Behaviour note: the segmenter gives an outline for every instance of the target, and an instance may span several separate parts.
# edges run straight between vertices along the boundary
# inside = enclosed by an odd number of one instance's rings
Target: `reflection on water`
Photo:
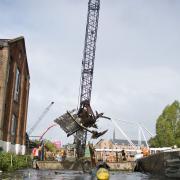
[[[0,179],[9,180],[47,180],[45,179],[50,180],[50,179],[57,180],[95,180],[96,178],[89,174],[83,174],[82,172],[74,171],[69,171],[49,170],[38,170],[30,169],[26,169],[24,170],[20,170],[15,172],[9,173],[1,173],[0,175]],[[166,179],[164,177],[156,176],[149,175],[137,172],[111,172],[110,175],[110,180],[162,180]]]

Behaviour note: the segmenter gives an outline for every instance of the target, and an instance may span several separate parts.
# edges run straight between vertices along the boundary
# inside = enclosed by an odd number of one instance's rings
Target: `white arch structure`
[[[137,126],[138,128],[138,144],[140,147],[141,143],[141,133],[145,141],[147,147],[149,148],[149,146],[147,140],[147,139],[143,130],[144,129],[152,138],[153,136],[153,135],[147,128],[143,126],[139,123],[131,121],[119,120],[118,121],[120,121],[126,123],[133,124]],[[131,146],[135,147],[135,146],[131,140],[118,124],[117,125],[117,120],[112,119],[111,119],[116,128],[121,132],[128,141]]]

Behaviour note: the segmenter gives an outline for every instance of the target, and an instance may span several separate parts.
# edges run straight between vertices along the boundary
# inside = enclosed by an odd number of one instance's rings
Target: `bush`
[[[5,171],[11,171],[24,168],[32,166],[31,165],[31,157],[26,155],[16,155],[12,153],[10,153],[0,152],[0,170]]]

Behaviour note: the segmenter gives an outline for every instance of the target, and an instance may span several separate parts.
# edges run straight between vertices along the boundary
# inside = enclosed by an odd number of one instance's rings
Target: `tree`
[[[44,144],[47,150],[51,151],[52,152],[56,152],[57,150],[57,148],[54,143],[49,140],[44,140]],[[36,145],[34,146],[38,148],[41,144],[42,142],[38,140],[34,140],[33,143]]]
[[[57,146],[56,148],[55,144],[48,140],[45,141],[45,146],[48,150],[52,152],[56,152],[57,150]]]
[[[152,138],[149,140],[149,144],[153,147],[161,147],[177,145],[179,148],[180,146],[180,104],[178,101],[174,101],[171,105],[166,106],[162,113],[158,118],[156,124],[156,136]]]

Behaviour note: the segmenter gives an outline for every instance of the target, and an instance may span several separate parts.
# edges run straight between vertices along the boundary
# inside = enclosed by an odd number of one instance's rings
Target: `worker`
[[[44,141],[42,139],[41,144],[41,160],[44,161],[45,150],[44,147]]]
[[[62,149],[61,152],[62,161],[64,161],[66,157],[66,151]]]
[[[118,152],[116,150],[116,162],[120,161],[118,159]],[[116,148],[117,150],[117,147]]]
[[[33,148],[32,152],[33,160],[38,160],[39,151],[38,148],[34,147],[36,148]]]
[[[124,148],[122,151],[123,162],[124,161],[128,160],[126,158],[126,154]]]
[[[150,153],[149,152],[149,148],[145,148],[145,146],[142,150],[143,156],[145,157],[149,155]]]
[[[41,160],[42,154],[42,148],[39,144],[38,151],[38,160]]]

